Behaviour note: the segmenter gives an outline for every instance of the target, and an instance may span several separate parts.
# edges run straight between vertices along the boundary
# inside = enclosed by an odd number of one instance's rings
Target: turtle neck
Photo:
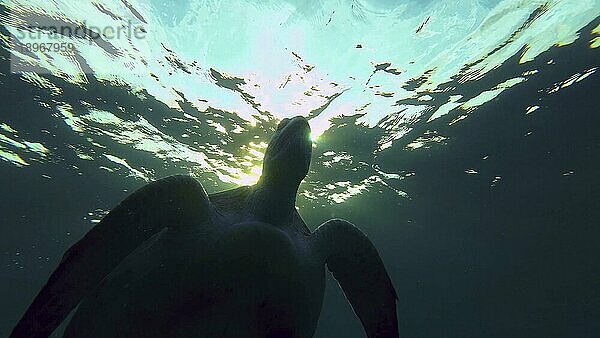
[[[256,219],[259,221],[279,226],[286,224],[292,216],[295,209],[296,196],[300,182],[296,183],[287,180],[265,179],[261,177],[248,198],[249,209]]]

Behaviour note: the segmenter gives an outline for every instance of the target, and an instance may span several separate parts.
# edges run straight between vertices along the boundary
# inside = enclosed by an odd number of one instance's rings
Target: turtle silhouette
[[[311,232],[295,209],[295,201],[299,185],[308,172],[312,153],[309,124],[303,116],[281,121],[266,150],[261,177],[257,184],[208,195],[194,178],[182,175],[167,177],[146,185],[129,196],[110,212],[78,242],[72,246],[12,332],[11,337],[48,337],[72,310],[76,310],[65,330],[64,337],[165,337],[300,338],[313,336],[322,306],[326,265],[339,283],[369,338],[398,337],[395,290],[376,249],[367,237],[354,225],[342,219],[330,219]]]

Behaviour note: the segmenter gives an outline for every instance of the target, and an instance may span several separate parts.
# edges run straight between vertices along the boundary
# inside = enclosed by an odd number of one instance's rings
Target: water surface
[[[313,164],[297,199],[301,214],[312,229],[330,217],[343,217],[355,223],[375,241],[400,295],[399,314],[401,329],[407,337],[590,337],[600,329],[596,319],[600,303],[597,224],[599,143],[598,120],[600,0],[515,1],[248,1],[188,0],[170,4],[159,1],[33,1],[1,0],[0,4],[0,81],[2,88],[0,112],[0,314],[0,336],[6,336],[59,261],[62,253],[132,191],[157,178],[182,173],[197,177],[210,193],[257,181],[265,147],[279,120],[299,114],[308,117],[313,131]],[[316,337],[362,337],[362,330],[336,284],[330,281]],[[44,41],[73,44],[66,52],[29,51],[26,44]],[[119,28],[136,30],[141,35],[95,36],[93,31]],[[77,34],[51,35],[49,26],[88,28]]]

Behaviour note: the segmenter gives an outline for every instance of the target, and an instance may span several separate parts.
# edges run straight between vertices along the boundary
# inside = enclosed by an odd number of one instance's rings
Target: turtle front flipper
[[[396,309],[397,296],[390,278],[376,249],[368,238],[357,228],[352,224],[344,220],[334,219],[326,222],[317,228],[314,233],[318,249],[322,254],[328,268],[340,285],[355,312],[360,319],[369,338],[395,338],[399,337]]]
[[[14,329],[10,337],[16,338],[48,337],[77,305],[87,293],[93,291],[105,276],[111,272],[124,258],[149,238],[165,229],[206,224],[212,223],[214,211],[206,193],[202,186],[193,177],[180,175],[165,178],[144,186],[125,199],[107,215],[78,242],[67,251],[58,266]]]

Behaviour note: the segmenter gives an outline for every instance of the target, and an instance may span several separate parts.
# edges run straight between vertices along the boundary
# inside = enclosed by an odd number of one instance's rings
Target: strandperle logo
[[[95,45],[112,54],[117,54],[117,40],[138,40],[147,38],[147,32],[141,25],[130,20],[124,21],[119,25],[110,25],[102,26],[91,24],[86,21],[69,22],[47,17],[34,16],[16,18],[21,24],[13,27],[11,38],[13,50],[21,55],[14,55],[11,59],[11,71],[15,73],[32,72],[38,73],[46,71],[33,65],[37,63],[31,59],[48,58],[52,59],[54,55],[68,57],[72,57],[78,54],[77,48],[83,44]],[[86,73],[91,70],[82,70]]]
[[[40,40],[52,39],[56,40],[63,39],[67,37],[72,37],[87,38],[90,43],[97,39],[109,40],[126,38],[131,39],[144,39],[147,34],[143,27],[134,25],[131,21],[127,21],[127,24],[116,27],[110,26],[100,27],[92,25],[88,25],[84,20],[80,25],[73,25],[65,23],[59,25],[49,23],[46,25],[34,24],[36,25],[28,24],[20,28],[16,35],[19,40],[24,41]]]

